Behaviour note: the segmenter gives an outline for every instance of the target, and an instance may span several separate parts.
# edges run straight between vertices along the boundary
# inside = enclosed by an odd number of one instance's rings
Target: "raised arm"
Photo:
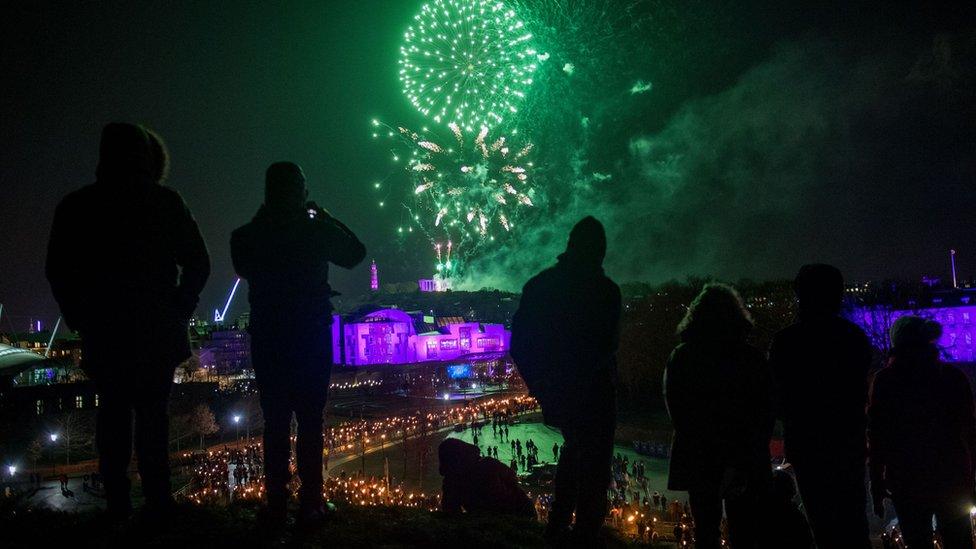
[[[323,245],[327,253],[329,261],[343,268],[350,269],[356,266],[365,258],[366,248],[351,230],[339,220],[326,214],[316,224],[323,239]]]

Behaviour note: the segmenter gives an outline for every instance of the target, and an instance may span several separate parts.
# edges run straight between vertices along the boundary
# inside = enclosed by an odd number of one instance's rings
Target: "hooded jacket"
[[[877,498],[883,486],[896,497],[927,498],[946,502],[951,498],[969,497],[973,494],[976,441],[976,421],[972,391],[968,379],[960,370],[938,361],[936,349],[926,353],[899,352],[897,348],[890,364],[877,373],[872,384],[869,412],[869,460],[873,491]]]
[[[513,319],[511,354],[531,394],[538,399],[546,424],[558,427],[570,427],[589,422],[603,423],[614,416],[614,383],[621,311],[621,294],[618,286],[604,274],[602,265],[606,244],[602,226],[594,218],[586,218],[574,228],[566,252],[560,255],[556,265],[543,271],[528,281],[523,288],[519,308]]]
[[[175,364],[190,356],[186,322],[197,305],[199,295],[210,273],[209,254],[196,222],[179,194],[155,181],[152,174],[148,135],[142,128],[129,124],[110,124],[103,130],[96,182],[67,195],[56,208],[47,251],[46,274],[67,326],[81,333],[83,340],[83,360],[88,364],[118,360],[120,343],[128,349],[137,349],[143,357]]]

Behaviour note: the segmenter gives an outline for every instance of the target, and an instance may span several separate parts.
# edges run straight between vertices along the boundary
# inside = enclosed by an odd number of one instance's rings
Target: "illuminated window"
[[[433,340],[428,340],[426,344],[428,358],[436,358],[438,354],[437,351],[437,342]]]
[[[459,348],[459,343],[457,339],[444,339],[440,341],[440,350],[455,350]]]
[[[36,414],[41,416],[44,412],[44,401],[42,400],[37,400],[36,403]]]
[[[78,394],[75,398],[75,405],[76,409],[80,409],[83,408],[83,396],[79,395]]]
[[[471,328],[459,328],[460,342],[460,347],[465,350],[470,349],[471,345]]]
[[[481,348],[488,349],[497,348],[500,346],[500,342],[499,338],[495,337],[489,337],[485,338],[478,338],[478,346]]]
[[[967,331],[964,335],[965,343],[968,347],[968,345],[972,345],[972,333]]]
[[[94,396],[94,406],[97,408],[99,405],[99,395],[96,393]]]

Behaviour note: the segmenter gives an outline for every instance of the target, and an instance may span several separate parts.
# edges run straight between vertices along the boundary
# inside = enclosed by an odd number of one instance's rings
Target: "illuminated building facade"
[[[887,349],[890,330],[896,320],[902,316],[913,315],[937,321],[942,325],[943,333],[938,343],[943,352],[943,359],[949,362],[976,362],[976,293],[971,290],[960,290],[937,294],[924,304],[910,303],[904,308],[899,308],[880,306],[862,306],[853,311],[851,320],[860,325],[867,333],[875,346],[881,349]]]
[[[437,318],[416,312],[410,313],[395,309],[382,309],[368,314],[354,322],[343,322],[337,315],[332,326],[334,360],[336,364],[343,364],[351,366],[385,364],[405,364],[436,361],[450,361],[466,355],[485,353],[506,353],[509,348],[511,333],[500,324],[486,324],[465,321],[462,317]]]

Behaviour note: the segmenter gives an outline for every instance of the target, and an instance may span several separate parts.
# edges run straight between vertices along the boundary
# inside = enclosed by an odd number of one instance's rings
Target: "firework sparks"
[[[456,126],[458,132],[494,127],[516,112],[533,80],[538,55],[532,44],[532,34],[528,32],[513,10],[496,0],[434,0],[424,5],[404,35],[404,42],[400,49],[399,74],[404,93],[416,109],[438,123]]]

